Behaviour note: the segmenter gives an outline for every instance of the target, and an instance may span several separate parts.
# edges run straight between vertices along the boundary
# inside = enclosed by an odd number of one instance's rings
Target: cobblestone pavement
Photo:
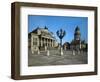
[[[41,66],[56,65],[67,65],[82,64],[87,64],[88,63],[87,60],[88,59],[87,52],[79,52],[81,53],[75,52],[75,55],[73,55],[72,51],[63,51],[64,55],[61,56],[59,53],[60,53],[59,50],[50,50],[49,52],[49,56],[47,56],[47,52],[43,51],[40,52],[40,54],[37,54],[37,52],[33,54],[32,54],[30,50],[29,49],[28,56],[28,65],[31,66]]]

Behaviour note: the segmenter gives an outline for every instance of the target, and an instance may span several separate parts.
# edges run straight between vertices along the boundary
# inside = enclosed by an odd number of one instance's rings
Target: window
[[[37,38],[33,38],[33,45],[37,45]]]

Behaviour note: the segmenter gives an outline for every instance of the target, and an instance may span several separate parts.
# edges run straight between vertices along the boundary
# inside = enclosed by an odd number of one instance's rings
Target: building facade
[[[63,50],[69,50],[70,48],[70,43],[69,42],[65,42],[63,45]]]
[[[77,26],[75,29],[74,34],[74,38],[70,44],[70,49],[79,50],[83,50],[81,49],[86,48],[85,45],[86,47],[86,43],[85,42],[81,40],[81,35],[79,27]]]
[[[43,28],[38,28],[40,27],[37,28],[28,34],[28,38],[29,42],[28,41],[29,45],[28,43],[29,47],[29,49],[30,47],[32,52],[40,50],[46,50],[47,49],[56,47],[56,41],[55,43],[56,40],[52,32],[49,31],[47,27]]]
[[[55,37],[53,33],[49,31],[47,27],[43,28],[41,28],[37,27],[37,28],[33,30],[33,31],[28,34],[28,48],[31,49],[32,53],[34,53],[36,51],[42,51],[43,50],[44,51],[54,49],[58,49],[56,50],[60,49],[60,42],[59,44]],[[74,34],[74,38],[71,42],[67,42],[63,43],[62,47],[64,51],[65,50],[83,50],[87,51],[88,44],[84,41],[86,40],[81,40],[81,36],[80,29],[78,26],[75,28]]]

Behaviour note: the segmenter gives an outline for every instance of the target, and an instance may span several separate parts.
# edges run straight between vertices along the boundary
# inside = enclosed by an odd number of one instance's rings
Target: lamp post
[[[56,33],[60,40],[60,54],[63,55],[62,46],[62,40],[66,33],[64,30],[61,29],[56,32]]]

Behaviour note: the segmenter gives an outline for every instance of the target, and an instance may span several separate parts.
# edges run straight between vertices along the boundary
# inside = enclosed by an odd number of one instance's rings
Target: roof
[[[80,28],[78,26],[75,28],[75,32],[74,35],[80,35]]]
[[[53,39],[55,39],[55,37],[54,37],[52,32],[50,32],[46,26],[44,28],[40,28],[38,27],[28,34],[30,35],[31,33],[38,34],[38,29],[40,32],[40,34],[39,35],[43,37],[49,37]]]
[[[62,45],[65,46],[69,46],[71,44],[68,42],[66,42]]]

